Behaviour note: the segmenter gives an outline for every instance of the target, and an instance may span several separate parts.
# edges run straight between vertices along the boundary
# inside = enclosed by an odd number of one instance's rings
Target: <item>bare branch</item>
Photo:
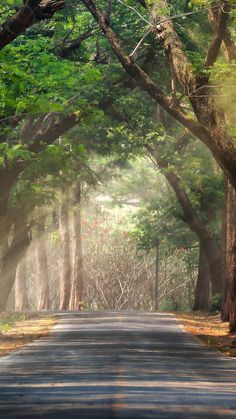
[[[67,57],[75,51],[79,49],[83,41],[84,41],[90,37],[95,32],[93,31],[95,30],[91,29],[82,34],[76,39],[71,41],[68,46],[64,46],[64,43],[62,46],[59,50],[59,56],[65,58]]]

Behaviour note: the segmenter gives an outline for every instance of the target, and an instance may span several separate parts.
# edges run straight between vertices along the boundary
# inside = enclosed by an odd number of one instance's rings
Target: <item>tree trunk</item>
[[[74,197],[74,206],[72,216],[73,240],[73,264],[72,281],[72,285],[70,303],[70,310],[77,310],[81,309],[81,304],[83,296],[83,268],[82,253],[81,230],[81,185],[79,181],[76,186]]]
[[[235,233],[236,201],[235,193],[228,179],[225,175],[224,182],[224,200],[222,212],[222,224],[221,247],[222,260],[223,288],[222,296],[221,317],[223,321],[229,321],[234,310],[230,314],[231,296],[230,298],[231,288],[231,280],[235,283],[234,274],[234,267],[230,267],[230,262],[232,259],[232,244],[234,240]],[[236,60],[236,46],[231,36],[230,30],[227,28],[224,38],[224,42],[228,57],[227,57],[229,62]],[[235,329],[235,320],[231,319],[231,329]],[[213,15],[214,21],[214,25],[216,20],[216,16]],[[236,302],[232,303],[236,305]],[[233,289],[232,294],[233,296]]]
[[[236,192],[233,188],[229,182],[228,187],[227,212],[227,223],[226,246],[226,282],[225,287],[226,291],[226,295],[224,295],[225,301],[225,314],[229,313],[230,331],[232,332],[236,331]]]
[[[209,303],[210,289],[210,272],[208,263],[203,246],[202,247],[200,243],[199,258],[198,276],[195,291],[195,296],[193,310],[195,311],[199,310],[203,311],[207,311]]]
[[[208,262],[210,272],[211,284],[211,290],[212,296],[213,296],[217,294],[222,294],[222,282],[221,259],[221,253],[215,238],[212,234],[207,238],[203,239],[201,244],[204,250],[204,252]]]
[[[185,221],[194,233],[195,232],[199,240],[200,245],[203,249],[208,262],[209,266],[212,288],[212,295],[216,294],[221,293],[222,289],[221,264],[220,251],[213,233],[202,223],[188,196],[183,188],[182,188],[179,177],[173,172],[165,172],[165,176],[168,182],[173,189],[176,195],[178,201],[183,211],[185,217]],[[163,168],[163,165],[161,165],[159,160],[156,160],[159,167]]]
[[[6,311],[11,311],[9,312],[15,311],[15,287],[13,283],[13,286],[7,300],[6,307]]]
[[[27,290],[26,275],[26,261],[24,257],[19,263],[17,269],[16,273],[15,288],[15,310],[18,311],[23,311],[29,308],[29,303]]]
[[[223,287],[223,293],[221,313],[222,321],[230,321],[230,331],[236,331],[236,192],[228,180],[226,178],[225,183],[225,196],[222,217],[222,257],[223,279],[224,280]]]
[[[156,312],[159,308],[159,270],[160,258],[159,249],[159,245],[158,243],[156,247],[155,264],[155,280],[154,297],[154,306]]]
[[[44,235],[45,229],[45,216],[38,221],[37,227],[39,236],[37,240],[36,253],[37,275],[38,300],[38,310],[47,310],[50,308],[49,291],[48,263],[47,258],[47,251],[45,243],[45,239]]]
[[[222,211],[221,224],[222,228],[221,229],[221,245],[222,279],[223,283],[222,294],[221,317],[222,321],[229,321],[230,296],[229,289],[230,285],[229,281],[228,268],[228,263],[227,259],[228,255],[227,250],[228,250],[227,246],[228,236],[228,210],[229,188],[229,183],[227,178],[225,175],[224,182],[224,198]]]
[[[10,245],[3,254],[1,267],[0,280],[1,289],[0,298],[0,312],[6,308],[7,301],[15,281],[17,267],[19,262],[24,256],[29,244],[28,230],[27,223],[27,218],[25,214],[21,213],[21,217],[19,217],[15,220],[12,240]]]
[[[67,200],[63,200],[61,204],[59,221],[60,231],[61,253],[61,259],[60,292],[60,310],[68,310],[69,308],[70,297],[71,289],[71,270],[70,251],[70,247],[69,224],[69,218],[68,205]]]

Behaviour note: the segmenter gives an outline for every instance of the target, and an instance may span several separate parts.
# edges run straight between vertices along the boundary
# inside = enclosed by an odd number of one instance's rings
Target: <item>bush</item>
[[[217,293],[219,294],[215,294],[212,298],[210,302],[209,311],[211,313],[215,313],[220,311],[221,309],[221,303],[222,299],[221,294]]]

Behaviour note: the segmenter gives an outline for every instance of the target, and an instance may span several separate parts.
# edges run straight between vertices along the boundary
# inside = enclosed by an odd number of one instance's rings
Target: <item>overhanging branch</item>
[[[0,49],[10,43],[20,35],[24,33],[28,28],[39,21],[52,18],[55,13],[65,7],[65,0],[26,0],[15,15],[4,22],[0,30]]]

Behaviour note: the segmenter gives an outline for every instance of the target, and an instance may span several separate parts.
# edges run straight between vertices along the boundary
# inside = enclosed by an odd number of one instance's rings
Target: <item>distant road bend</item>
[[[59,322],[48,337],[27,346],[19,352],[1,359],[0,364],[0,419],[8,418],[85,419],[144,419],[148,418],[185,419],[236,418],[236,361],[219,355],[215,352],[203,347],[195,340],[182,330],[173,316],[166,314],[131,312],[88,312],[84,312],[63,314]]]

